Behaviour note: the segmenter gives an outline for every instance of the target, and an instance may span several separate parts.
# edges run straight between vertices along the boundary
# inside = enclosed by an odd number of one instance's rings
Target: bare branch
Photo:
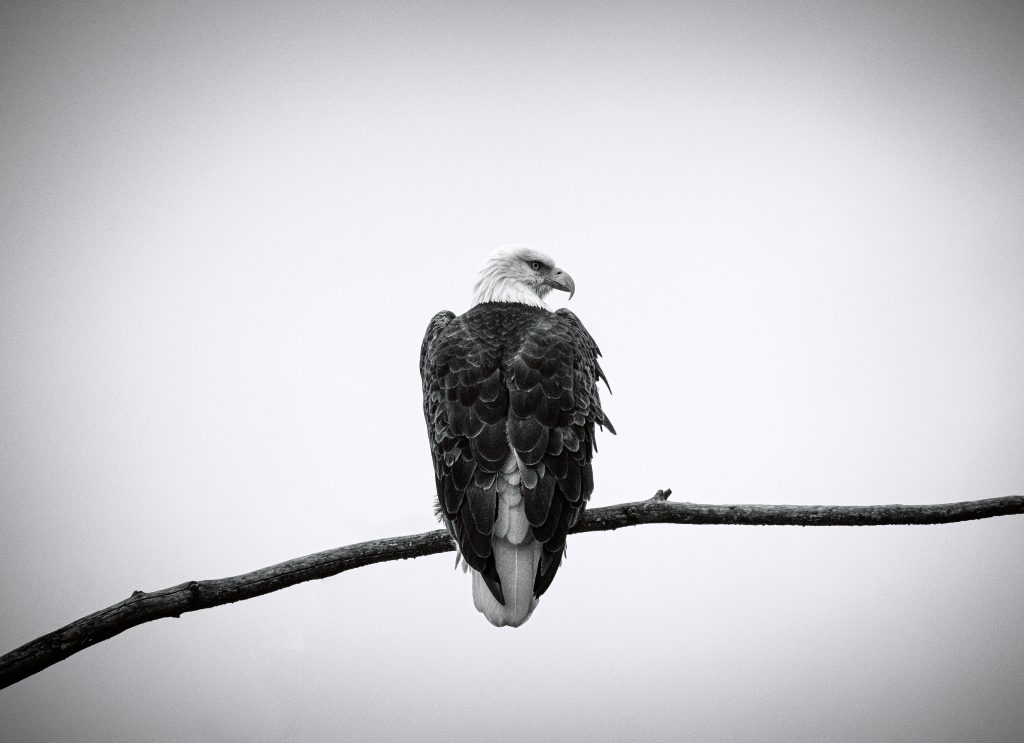
[[[667,524],[793,526],[862,526],[942,524],[1008,515],[1024,515],[1024,495],[943,504],[911,505],[899,504],[856,506],[802,505],[765,505],[673,503],[666,501],[672,490],[659,490],[650,500],[587,510],[571,533],[611,530],[633,525],[662,523]]]
[[[0,690],[91,646],[145,622],[248,599],[310,580],[326,578],[365,565],[441,553],[455,549],[445,530],[439,530],[415,535],[382,539],[346,546],[297,558],[241,575],[221,579],[193,581],[149,593],[136,591],[126,600],[89,615],[26,644],[0,657]],[[1024,514],[1024,495],[936,505],[812,506],[778,505],[713,505],[667,502],[671,490],[659,491],[649,500],[587,510],[572,533],[610,530],[642,524],[771,525],[826,526],[925,525]]]

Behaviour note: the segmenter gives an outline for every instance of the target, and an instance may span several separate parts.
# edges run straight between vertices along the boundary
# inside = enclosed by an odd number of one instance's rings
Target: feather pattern
[[[474,605],[496,626],[517,626],[525,622],[554,578],[563,558],[566,533],[582,512],[593,490],[592,460],[596,425],[615,432],[602,408],[597,383],[606,378],[598,362],[599,349],[573,312],[514,302],[482,302],[461,316],[442,311],[430,321],[421,349],[420,364],[424,410],[437,485],[438,513],[472,572]]]

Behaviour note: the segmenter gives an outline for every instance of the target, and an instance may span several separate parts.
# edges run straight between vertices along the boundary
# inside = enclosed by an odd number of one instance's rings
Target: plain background
[[[477,266],[499,244],[524,242],[549,252],[577,279],[573,308],[599,341],[614,392],[604,403],[620,434],[599,438],[594,505],[641,499],[670,486],[678,500],[721,503],[929,503],[1022,493],[1024,481],[1024,10],[1022,2],[540,3],[372,3],[0,2],[0,651],[143,590],[234,574],[341,544],[432,529],[432,483],[417,371],[419,340],[436,310],[465,311]],[[1024,519],[1016,517],[945,526],[833,529],[658,526],[576,536],[557,580],[526,627],[496,631],[472,609],[468,577],[452,571],[452,554],[366,568],[257,599],[134,628],[0,693],[4,741],[369,740],[1019,741],[1024,735]]]

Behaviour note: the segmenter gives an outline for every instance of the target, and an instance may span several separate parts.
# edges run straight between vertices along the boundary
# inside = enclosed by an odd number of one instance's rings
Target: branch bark
[[[248,599],[314,579],[323,579],[365,565],[453,551],[454,546],[444,529],[415,535],[374,540],[316,553],[239,575],[220,579],[187,582],[152,592],[135,591],[129,598],[36,639],[0,657],[0,689],[12,685],[92,645],[111,638],[128,629],[147,622]],[[933,505],[811,506],[781,505],[713,505],[667,502],[671,490],[664,490],[649,500],[587,510],[571,533],[612,530],[644,524],[839,526],[927,525],[1024,514],[1024,495]]]

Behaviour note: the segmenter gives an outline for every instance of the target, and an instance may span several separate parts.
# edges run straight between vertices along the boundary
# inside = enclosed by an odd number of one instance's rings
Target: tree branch
[[[375,563],[419,557],[454,550],[446,531],[439,530],[415,535],[375,540],[308,555],[240,575],[221,579],[194,581],[152,592],[135,591],[129,598],[34,640],[0,657],[0,689],[5,688],[86,648],[146,622],[256,597],[310,580],[326,578],[348,570]],[[659,492],[650,500],[587,510],[571,533],[612,530],[642,524],[696,524],[828,526],[925,525],[1024,514],[1024,495],[945,504],[917,505],[831,506],[758,505],[711,505],[667,502],[670,490]]]

